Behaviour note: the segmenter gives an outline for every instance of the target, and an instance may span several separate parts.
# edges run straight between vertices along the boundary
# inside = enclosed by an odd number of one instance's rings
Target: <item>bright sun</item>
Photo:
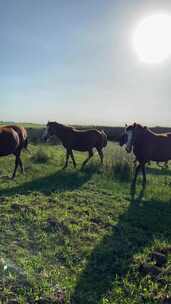
[[[136,29],[133,34],[133,45],[136,52],[141,61],[148,63],[158,63],[162,62],[168,58],[171,54],[171,16],[164,14],[159,14],[155,14],[145,18],[139,23]]]

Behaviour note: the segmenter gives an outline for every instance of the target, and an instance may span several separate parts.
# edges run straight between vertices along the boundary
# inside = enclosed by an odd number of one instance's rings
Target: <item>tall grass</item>
[[[50,157],[49,158],[49,154],[45,149],[45,148],[40,146],[38,150],[32,155],[31,160],[36,163],[46,163],[48,162]]]
[[[109,143],[107,148],[105,152],[104,171],[108,176],[116,177],[120,179],[121,181],[125,181],[130,180],[131,177],[133,172],[134,166],[134,158],[132,154],[130,154],[126,153],[124,149],[119,147],[119,145],[111,143]]]
[[[109,142],[107,147],[104,152],[104,160],[103,173],[107,176],[111,178],[115,177],[122,181],[129,181],[132,177],[134,166],[134,156],[131,154],[129,154],[122,148],[117,144],[112,142]],[[54,160],[55,155],[57,155],[58,150],[58,160],[61,167],[64,165],[65,159],[65,152],[63,148],[60,151],[60,155],[59,152],[59,145],[57,150],[53,154],[48,152],[50,151],[44,145],[40,145],[36,151],[35,151],[31,157],[31,161],[35,163],[47,163],[51,160]],[[89,173],[92,172],[101,172],[101,169],[99,161],[99,156],[93,157],[91,161],[85,166],[84,171]],[[74,151],[75,158],[78,166],[77,167],[78,169],[81,165],[82,161],[82,154],[78,153]],[[68,168],[73,167],[71,159]]]

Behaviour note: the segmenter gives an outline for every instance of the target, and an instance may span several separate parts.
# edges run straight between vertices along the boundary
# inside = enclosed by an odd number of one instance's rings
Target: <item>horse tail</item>
[[[23,146],[23,147],[26,151],[28,147],[28,139],[27,137],[24,141]]]
[[[103,142],[103,147],[106,147],[107,145],[107,137],[106,133],[102,130],[101,131]]]
[[[21,129],[22,133],[22,144],[23,148],[26,152],[30,153],[29,149],[28,148],[28,142],[29,144],[28,140],[28,136],[27,132],[25,128],[23,128]]]
[[[28,139],[27,137],[24,141],[23,146],[24,150],[30,154],[31,154],[30,150],[28,148]]]

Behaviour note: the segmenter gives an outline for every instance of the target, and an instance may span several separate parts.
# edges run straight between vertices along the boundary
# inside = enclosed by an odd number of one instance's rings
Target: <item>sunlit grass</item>
[[[149,256],[153,251],[168,248],[171,243],[171,224],[170,220],[171,212],[171,179],[170,170],[163,171],[154,164],[149,168],[147,177],[148,183],[143,199],[138,197],[141,191],[141,178],[139,178],[135,198],[130,196],[130,184],[133,168],[132,155],[129,155],[117,145],[109,144],[105,152],[104,167],[100,167],[100,163],[97,153],[92,159],[83,172],[80,170],[82,162],[86,157],[86,153],[74,153],[78,168],[74,169],[71,161],[66,170],[62,170],[65,159],[64,149],[60,146],[40,145],[30,145],[31,155],[25,152],[22,156],[27,174],[23,176],[18,172],[15,181],[1,179],[0,190],[0,252],[0,299],[1,303],[7,303],[15,299],[19,303],[44,303],[60,303],[59,298],[65,298],[64,303],[84,304],[114,303],[118,304],[127,303],[163,303],[170,295],[170,279],[169,272],[161,273],[162,282],[149,275],[145,276],[138,270],[142,263],[151,263]],[[14,157],[0,158],[0,167],[3,175],[10,174],[14,164]],[[162,271],[169,269],[171,261],[168,253],[167,263]],[[36,161],[32,162],[35,156]]]

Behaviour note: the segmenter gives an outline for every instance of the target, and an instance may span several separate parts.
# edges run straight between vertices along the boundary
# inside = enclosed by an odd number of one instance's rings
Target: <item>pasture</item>
[[[82,163],[87,154],[82,153],[75,153],[78,166],[74,169],[71,162],[65,171],[61,171],[65,157],[63,147],[45,144],[29,145],[30,154],[26,153],[22,154],[27,175],[23,176],[18,171],[15,181],[1,178],[0,190],[0,303],[39,303],[108,304],[171,303],[171,169],[162,169],[154,164],[148,168],[147,181],[147,188],[143,194],[139,177],[135,196],[130,194],[130,182],[133,168],[132,157],[115,144],[109,143],[105,151],[104,168],[100,167],[98,156],[94,157],[83,172],[79,170]],[[1,174],[9,174],[14,164],[13,157],[0,158],[0,166]],[[166,260],[160,267],[155,265],[155,260],[150,257],[155,252],[164,253]]]

